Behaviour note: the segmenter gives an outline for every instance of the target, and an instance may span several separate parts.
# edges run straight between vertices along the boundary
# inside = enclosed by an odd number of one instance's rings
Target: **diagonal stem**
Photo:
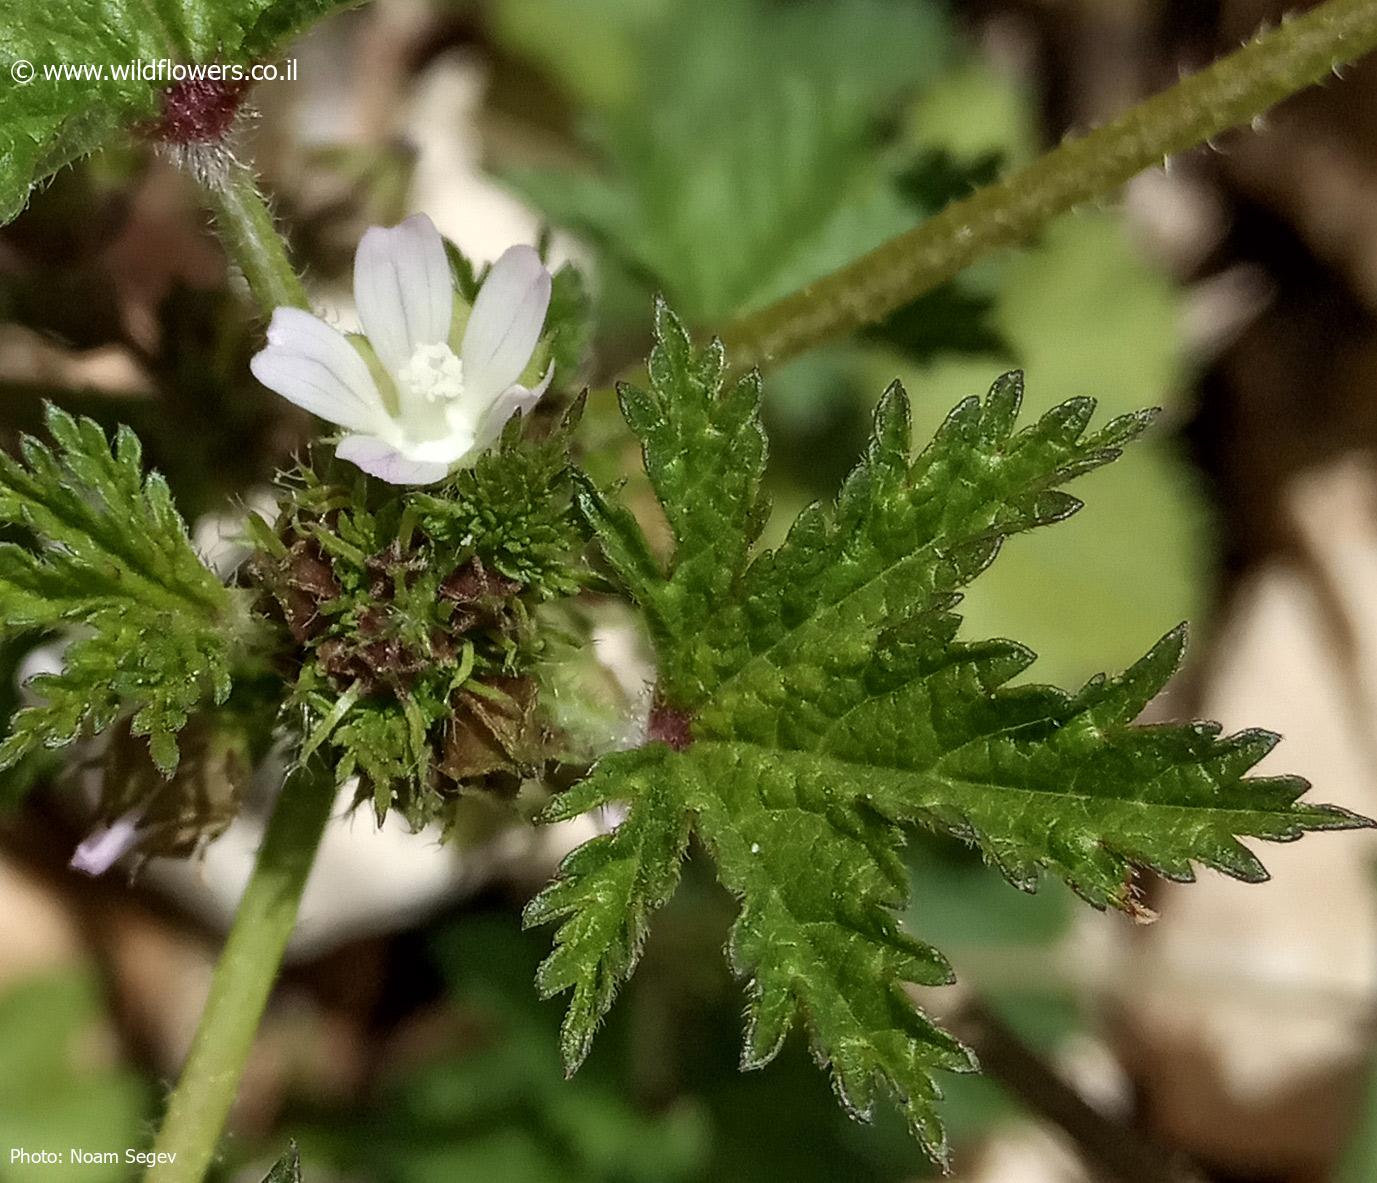
[[[288,257],[284,241],[276,229],[271,212],[250,168],[227,154],[226,150],[218,147],[210,160],[192,156],[185,161],[188,170],[201,179],[203,196],[213,215],[215,230],[228,256],[243,274],[256,301],[267,317],[279,306],[292,306],[309,310],[309,303],[303,286]]]
[[[301,896],[333,803],[335,784],[331,769],[323,761],[311,761],[288,777],[268,824],[252,876],[241,899],[227,942],[215,969],[207,1002],[178,1086],[173,1093],[153,1151],[172,1158],[151,1166],[144,1183],[200,1183],[208,1168],[232,1104],[288,940],[295,924]]]
[[[1108,195],[1139,172],[1260,116],[1280,101],[1377,48],[1377,0],[1328,0],[1302,15],[1292,17],[1206,69],[1138,105],[1113,122],[1066,142],[1007,178],[982,189],[835,272],[728,326],[722,335],[735,368],[777,363],[875,322],[949,280],[985,254],[1025,240],[1054,217],[1092,199]]]
[[[197,1032],[152,1150],[163,1158],[148,1169],[144,1183],[201,1183],[213,1159],[289,939],[294,928],[301,899],[335,796],[334,770],[318,758],[301,762],[287,777],[266,828],[258,856],[215,971]],[[199,181],[226,253],[242,271],[265,317],[281,304],[308,308],[306,296],[250,169],[226,155],[202,159],[189,157],[183,162]]]
[[[1000,1084],[1033,1114],[1061,1129],[1072,1140],[1085,1165],[1093,1169],[1095,1178],[1118,1183],[1204,1183],[1204,1177],[1183,1156],[1177,1155],[1144,1132],[1108,1119],[1087,1103],[1078,1092],[1040,1058],[984,1001],[973,997],[953,1021],[953,1030],[976,1052],[982,1071]]]

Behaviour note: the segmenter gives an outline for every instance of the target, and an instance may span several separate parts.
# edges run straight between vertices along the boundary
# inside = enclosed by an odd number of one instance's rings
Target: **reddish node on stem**
[[[181,145],[215,143],[222,141],[232,125],[248,86],[248,81],[188,80],[177,83],[163,91],[161,96],[162,112],[160,117],[150,125],[148,130],[151,137],[164,142]]]
[[[674,750],[681,751],[689,747],[692,742],[692,717],[686,712],[667,705],[657,697],[651,709],[648,721],[648,738],[652,741],[663,742]]]

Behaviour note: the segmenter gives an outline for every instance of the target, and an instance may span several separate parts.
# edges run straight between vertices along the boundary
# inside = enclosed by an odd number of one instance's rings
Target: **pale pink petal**
[[[553,362],[547,369],[540,382],[533,388],[527,388],[515,383],[499,395],[482,419],[476,433],[474,450],[480,450],[489,446],[499,437],[504,426],[517,413],[528,414],[547,390],[553,377]]]
[[[250,360],[250,370],[262,384],[298,406],[322,418],[351,430],[373,430],[384,413],[382,402],[366,362],[342,334],[318,318],[297,308],[281,307],[274,312],[267,333],[268,345]]]
[[[135,847],[139,839],[138,826],[144,811],[143,806],[127,813],[107,826],[98,827],[78,846],[69,863],[71,868],[92,876],[103,874],[121,858]]]
[[[354,464],[367,473],[394,485],[425,485],[437,482],[447,475],[451,466],[445,463],[410,458],[382,440],[369,435],[350,435],[341,440],[335,449],[337,456]]]
[[[494,264],[477,296],[465,333],[461,349],[466,390],[479,399],[495,398],[515,383],[529,363],[540,336],[550,301],[552,279],[535,249],[519,245],[509,248]]]
[[[394,375],[402,369],[419,346],[447,341],[453,310],[453,283],[441,237],[429,217],[420,213],[392,228],[372,227],[365,232],[357,248],[354,272],[355,300],[364,331],[386,369]]]

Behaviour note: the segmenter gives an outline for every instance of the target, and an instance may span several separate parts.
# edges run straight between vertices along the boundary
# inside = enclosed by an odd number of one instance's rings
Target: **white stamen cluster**
[[[404,391],[432,403],[456,401],[464,394],[463,362],[447,344],[425,344],[416,349],[407,363],[397,375],[397,381]]]

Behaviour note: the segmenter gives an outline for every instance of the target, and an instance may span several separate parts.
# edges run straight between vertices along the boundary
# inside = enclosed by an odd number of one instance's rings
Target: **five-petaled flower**
[[[518,384],[539,342],[550,298],[552,277],[532,247],[512,246],[494,263],[470,311],[461,303],[456,317],[455,291],[443,241],[430,219],[421,213],[392,228],[370,227],[358,244],[354,273],[355,299],[365,338],[344,335],[312,314],[285,306],[273,312],[267,346],[252,359],[251,369],[260,382],[293,403],[345,429],[335,453],[373,475],[393,484],[431,484],[466,464],[496,440],[513,413],[530,410],[549,385],[551,368],[533,388]]]

